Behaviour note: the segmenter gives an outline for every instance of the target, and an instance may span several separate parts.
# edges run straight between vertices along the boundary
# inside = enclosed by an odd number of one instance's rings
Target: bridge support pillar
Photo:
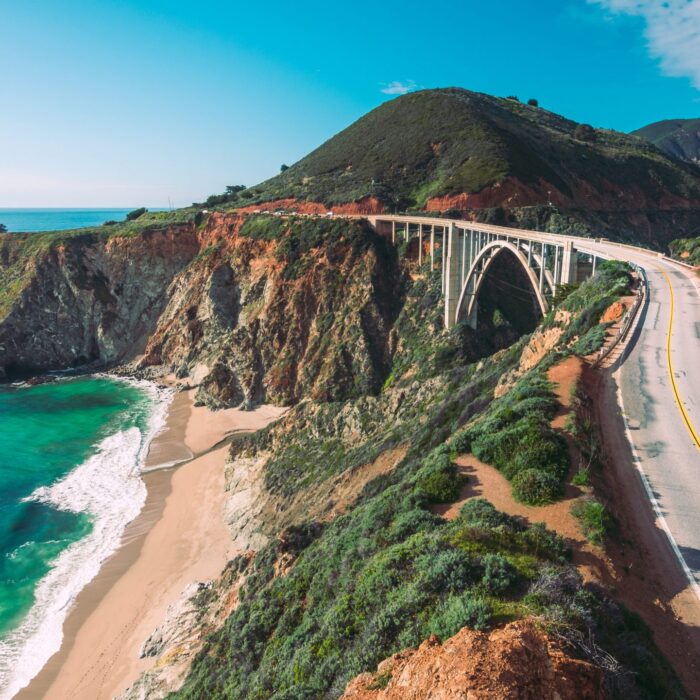
[[[564,242],[561,271],[560,276],[560,284],[569,284],[577,282],[577,254],[572,241],[568,241]]]
[[[459,233],[457,227],[451,222],[446,232],[446,256],[444,273],[445,315],[445,324],[448,329],[453,327],[456,322],[456,313],[460,290],[460,264]]]

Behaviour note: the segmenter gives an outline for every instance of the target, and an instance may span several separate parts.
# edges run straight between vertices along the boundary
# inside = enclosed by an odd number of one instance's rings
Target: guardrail
[[[599,367],[604,360],[608,357],[618,344],[624,340],[628,333],[648,293],[648,284],[646,274],[643,268],[633,263],[630,263],[635,269],[640,278],[641,283],[637,294],[635,300],[632,305],[627,311],[620,327],[615,337],[609,346],[601,348],[599,355],[594,364],[594,367]]]

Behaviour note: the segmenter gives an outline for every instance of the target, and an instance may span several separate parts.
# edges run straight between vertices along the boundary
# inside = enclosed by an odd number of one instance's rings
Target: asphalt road
[[[613,257],[634,262],[644,269],[648,278],[649,300],[640,317],[636,337],[616,376],[619,392],[635,457],[662,527],[670,534],[673,547],[685,564],[687,575],[695,581],[695,593],[700,597],[700,280],[695,273],[657,256],[605,243],[587,244],[586,248],[599,250]]]

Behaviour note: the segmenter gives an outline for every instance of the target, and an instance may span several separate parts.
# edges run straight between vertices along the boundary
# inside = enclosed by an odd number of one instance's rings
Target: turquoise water
[[[4,224],[9,232],[34,232],[60,230],[102,225],[105,221],[123,221],[127,213],[137,207],[123,209],[119,208],[113,209],[53,209],[49,208],[31,209],[0,209],[0,224]],[[163,211],[163,209],[153,208],[149,211]]]
[[[98,377],[69,378],[36,387],[0,386],[0,691],[7,689],[10,674],[23,667],[22,658],[33,658],[32,666],[60,642],[61,615],[82,586],[97,572],[100,563],[115,547],[127,522],[138,513],[146,493],[138,472],[138,462],[154,429],[153,418],[159,398],[150,387]]]

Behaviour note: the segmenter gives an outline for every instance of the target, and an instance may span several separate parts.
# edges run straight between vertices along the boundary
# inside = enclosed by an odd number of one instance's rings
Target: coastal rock
[[[15,276],[21,291],[14,297],[5,289],[5,308],[0,303],[0,366],[8,376],[93,363],[107,365],[130,359],[142,352],[167,300],[167,291],[174,277],[197,254],[198,242],[191,227],[175,225],[156,231],[146,231],[139,236],[104,238],[90,233],[65,238],[53,247],[36,251],[27,257],[20,248],[0,269],[2,276]],[[18,247],[22,243],[9,241],[3,244]]]
[[[150,228],[137,233],[62,235],[39,250],[23,251],[24,239],[0,238],[0,270],[7,289],[0,282],[0,372],[11,377],[36,374],[51,368],[91,364],[100,368],[128,365],[129,373],[151,378],[171,374],[198,387],[197,402],[214,409],[238,406],[251,407],[264,401],[287,405],[308,396],[320,400],[338,400],[380,390],[390,366],[390,329],[401,307],[403,273],[396,258],[365,221],[334,222],[302,220],[294,231],[279,230],[269,216],[270,232],[258,237],[241,231],[246,215],[215,213],[202,220]],[[310,237],[313,243],[300,254],[297,248]]]
[[[433,635],[417,648],[400,652],[379,664],[376,673],[364,673],[349,683],[341,700],[422,700],[429,697],[438,700],[510,700],[515,698],[545,700],[601,700],[605,697],[602,670],[593,664],[569,657],[530,621],[519,621],[488,633],[479,632],[464,628],[443,644]]]
[[[248,567],[254,556],[252,552],[245,552],[229,562],[221,577],[213,582],[192,583],[185,588],[177,601],[169,606],[164,620],[143,644],[140,657],[153,660],[149,669],[140,675],[136,682],[120,695],[116,700],[160,700],[181,687],[185,679],[193,658],[201,649],[208,633],[219,627],[238,605],[238,593],[245,580]]]

